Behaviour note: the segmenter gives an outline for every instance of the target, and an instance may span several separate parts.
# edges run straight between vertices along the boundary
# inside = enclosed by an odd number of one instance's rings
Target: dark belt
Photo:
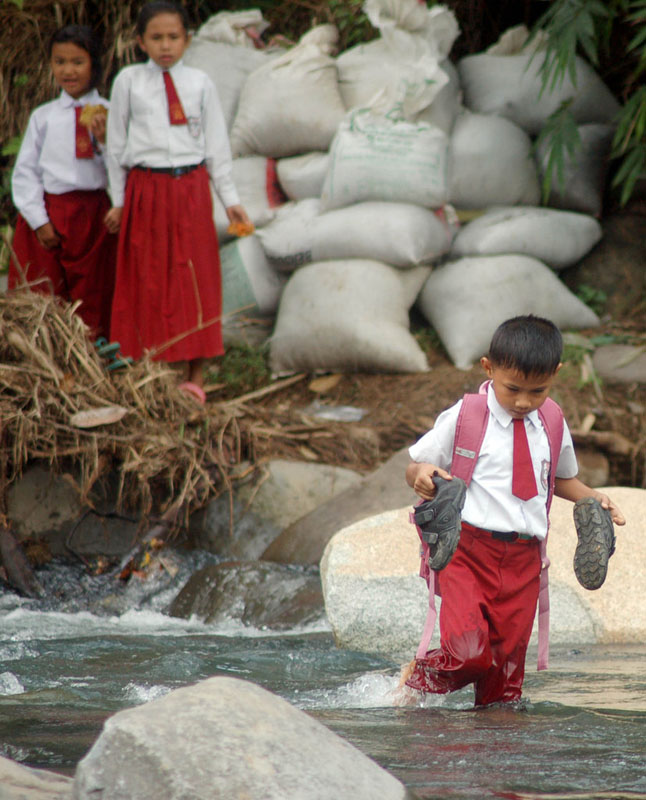
[[[491,535],[491,537],[497,540],[505,542],[528,541],[536,538],[530,534],[503,531],[496,531],[477,527],[465,522],[461,523],[469,529],[482,532]]]
[[[522,533],[512,532],[488,531],[494,539],[506,542],[512,542],[520,540],[523,541],[528,541],[534,539],[535,537],[531,535]]]
[[[150,167],[143,165],[136,165],[132,168],[138,170],[152,173],[165,174],[171,175],[173,177],[178,177],[189,173],[205,165],[205,161],[203,161],[198,164],[188,165],[177,167]]]

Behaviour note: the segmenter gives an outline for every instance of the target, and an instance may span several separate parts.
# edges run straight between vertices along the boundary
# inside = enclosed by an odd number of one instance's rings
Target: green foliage
[[[620,201],[622,205],[626,204],[632,194],[635,185],[640,176],[646,171],[646,87],[641,86],[637,89],[624,106],[613,141],[612,157],[622,160],[612,182],[612,186],[620,191]],[[646,33],[646,23],[642,32]]]
[[[578,288],[576,294],[579,299],[594,311],[597,315],[601,315],[604,311],[607,300],[607,294],[602,290],[582,283]]]
[[[574,157],[581,141],[577,125],[570,110],[571,99],[562,103],[558,109],[550,116],[536,140],[535,147],[546,146],[547,157],[542,184],[542,194],[543,202],[547,203],[551,190],[554,177],[556,177],[557,185],[562,188],[565,182],[565,158],[567,154],[570,158]]]
[[[7,157],[10,156],[16,156],[19,151],[22,139],[22,136],[15,136],[10,139],[0,150],[0,155]]]
[[[646,169],[646,89],[639,85],[639,79],[646,69],[646,0],[552,0],[548,8],[538,20],[532,31],[532,39],[541,31],[547,34],[547,48],[536,55],[545,54],[541,69],[542,91],[552,91],[561,84],[566,74],[576,83],[575,56],[579,52],[595,66],[599,66],[601,53],[607,56],[612,34],[618,29],[629,30],[631,37],[625,53],[629,66],[623,89],[625,103],[619,113],[611,156],[619,165],[611,185],[619,192],[621,205],[625,205],[632,195],[636,182]],[[572,155],[575,139],[573,135],[574,121],[567,108],[562,107],[553,115],[541,136],[549,145],[548,167],[543,185],[543,197],[548,194],[555,171],[562,189],[564,182],[562,167],[566,152]]]
[[[207,382],[214,383],[214,382],[226,384],[226,396],[237,396],[263,387],[271,383],[271,372],[268,362],[268,347],[254,347],[241,343],[228,346],[224,355],[219,363],[218,371],[209,371],[206,376]]]

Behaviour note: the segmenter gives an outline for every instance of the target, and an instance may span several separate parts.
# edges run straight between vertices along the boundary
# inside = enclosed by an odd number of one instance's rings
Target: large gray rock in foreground
[[[321,562],[321,577],[327,615],[338,645],[350,649],[383,654],[407,660],[415,654],[428,608],[428,593],[425,582],[419,576],[419,549],[417,533],[409,520],[409,507],[362,520],[340,531],[330,540]],[[616,529],[617,548],[609,563],[607,579],[599,590],[587,591],[578,584],[572,566],[577,540],[572,517],[572,503],[555,497],[552,507],[548,553],[550,560],[550,641],[564,644],[605,643],[639,643],[646,637],[646,607],[643,602],[643,576],[646,572],[646,550],[643,546],[646,526],[643,510],[646,503],[646,490],[626,487],[602,488],[619,506],[628,520],[626,526]],[[431,646],[438,644],[437,628]],[[536,644],[536,626],[532,640]]]
[[[192,686],[175,690],[163,698],[139,707],[119,712],[107,720],[97,742],[78,766],[74,784],[74,800],[233,800],[247,798],[270,800],[356,800],[363,798],[399,800],[410,795],[401,783],[354,747],[305,713],[293,707],[286,701],[251,683],[228,677],[215,677]]]
[[[72,800],[72,779],[53,772],[26,767],[0,756],[0,800]]]
[[[276,562],[307,565],[318,564],[328,542],[335,533],[354,522],[380,512],[400,507],[408,502],[415,503],[415,494],[405,481],[405,470],[410,461],[407,448],[403,448],[374,472],[363,479],[359,485],[351,487],[297,519],[273,541],[261,555],[262,559]]]

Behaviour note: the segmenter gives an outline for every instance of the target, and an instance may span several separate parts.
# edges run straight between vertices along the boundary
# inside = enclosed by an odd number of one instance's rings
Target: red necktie
[[[93,147],[88,128],[80,123],[80,118],[82,110],[81,106],[75,106],[75,113],[76,122],[75,133],[75,155],[77,159],[92,159],[94,156]]]
[[[528,500],[538,495],[526,432],[524,418],[513,419],[513,461],[512,494],[523,500]]]
[[[187,124],[187,122],[181,102],[178,96],[171,76],[168,71],[163,71],[163,76],[168,103],[169,115],[169,120],[171,125],[182,125]]]

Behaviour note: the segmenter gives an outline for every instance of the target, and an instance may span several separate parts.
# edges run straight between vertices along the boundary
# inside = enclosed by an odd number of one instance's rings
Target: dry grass
[[[73,305],[23,289],[0,296],[0,419],[1,497],[29,461],[45,461],[57,470],[72,473],[82,501],[89,504],[93,485],[112,470],[119,475],[119,503],[144,515],[158,514],[178,523],[193,509],[230,486],[230,473],[242,457],[243,441],[235,402],[203,409],[177,390],[177,374],[166,365],[144,359],[117,373],[108,372]],[[77,428],[72,420],[78,412],[115,405],[124,407],[127,412],[120,421],[91,428]]]

